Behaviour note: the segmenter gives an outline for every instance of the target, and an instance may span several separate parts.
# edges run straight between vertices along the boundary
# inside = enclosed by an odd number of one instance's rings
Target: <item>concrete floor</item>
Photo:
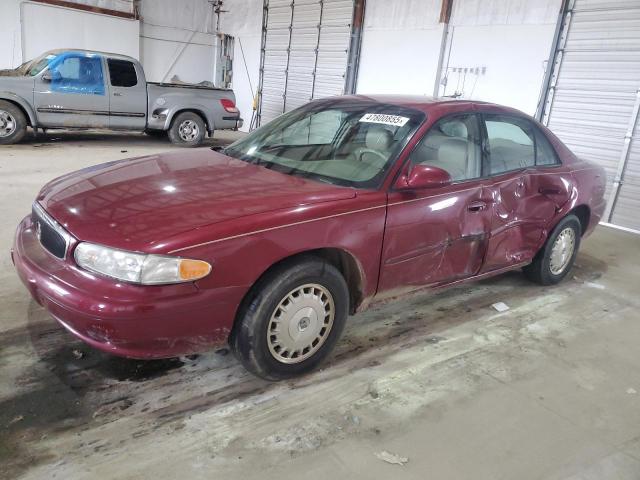
[[[31,300],[14,273],[8,254],[14,227],[27,212],[40,186],[54,176],[103,161],[172,149],[167,142],[136,135],[63,134],[0,149],[0,252],[0,309],[0,478],[130,479],[163,478],[319,478],[332,478],[535,479],[640,479],[640,237],[601,227],[584,244],[572,274],[559,286],[548,288],[531,285],[518,272],[440,292],[416,295],[351,318],[339,347],[323,370],[289,382],[270,384],[249,376],[225,349],[193,357],[151,362],[127,361],[95,352],[70,336]],[[404,466],[385,463],[374,455],[383,451],[409,458]],[[490,307],[497,300],[507,303],[511,310],[499,314]]]

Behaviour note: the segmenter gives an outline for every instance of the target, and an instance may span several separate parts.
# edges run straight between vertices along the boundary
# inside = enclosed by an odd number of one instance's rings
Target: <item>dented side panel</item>
[[[482,200],[483,186],[477,181],[449,186],[437,191],[427,190],[420,192],[390,192],[380,277],[379,292],[382,296],[394,296],[423,286],[451,281],[477,273],[485,253],[490,224],[486,210],[471,211],[468,206]]]
[[[509,173],[498,177],[486,187],[491,193],[492,199],[491,234],[485,263],[482,270],[483,272],[531,261],[545,240],[549,225],[556,217],[559,210],[570,200],[574,187],[570,172],[563,167],[553,167],[546,169],[533,169]]]

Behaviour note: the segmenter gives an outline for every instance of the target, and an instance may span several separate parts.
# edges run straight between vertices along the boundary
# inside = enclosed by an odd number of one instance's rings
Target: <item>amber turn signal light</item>
[[[188,259],[181,259],[179,266],[179,275],[181,280],[185,281],[196,280],[205,276],[209,274],[211,270],[211,265],[205,261]]]

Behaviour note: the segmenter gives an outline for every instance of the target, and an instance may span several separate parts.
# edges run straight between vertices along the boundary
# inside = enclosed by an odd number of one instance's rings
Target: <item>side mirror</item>
[[[400,190],[408,190],[443,187],[452,184],[452,178],[448,172],[440,168],[433,166],[418,164],[412,167],[408,175],[401,175],[396,183],[396,188]]]
[[[49,83],[52,81],[52,77],[50,72],[46,71],[41,77],[41,80],[44,82]]]

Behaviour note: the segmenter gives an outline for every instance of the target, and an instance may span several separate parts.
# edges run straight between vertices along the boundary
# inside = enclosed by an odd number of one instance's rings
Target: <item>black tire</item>
[[[19,143],[24,137],[27,131],[27,120],[25,115],[21,109],[12,103],[0,100],[0,145],[6,145]],[[9,129],[11,129],[11,133],[7,133]]]
[[[168,133],[166,130],[161,130],[149,129],[144,131],[145,134],[152,137],[159,138],[163,138],[167,137]]]
[[[523,268],[525,276],[532,281],[542,285],[551,285],[559,283],[570,271],[574,262],[580,245],[581,233],[581,223],[575,215],[571,214],[563,218],[552,231],[544,245],[534,258],[532,263]],[[568,262],[560,272],[554,273],[551,267],[551,256],[554,244],[558,238],[567,228],[573,230],[574,242],[573,250],[569,258]]]
[[[274,381],[297,376],[312,370],[330,353],[342,333],[349,310],[349,294],[347,285],[343,276],[335,267],[312,255],[279,265],[263,276],[252,289],[240,309],[230,340],[231,348],[242,363],[249,371],[261,378]],[[334,306],[333,324],[325,334],[324,341],[315,351],[310,350],[304,355],[309,355],[307,359],[294,360],[299,363],[284,363],[271,352],[270,347],[273,343],[274,336],[269,335],[271,318],[291,291],[310,284],[317,284],[327,290],[331,295]],[[282,355],[286,354],[286,350],[281,350]],[[310,328],[316,328],[313,322]]]
[[[206,126],[204,121],[198,114],[191,112],[184,112],[177,115],[174,118],[168,133],[169,138],[172,143],[184,147],[195,147],[201,144],[205,136],[206,130]],[[194,132],[193,128],[197,128],[197,132],[194,134],[192,139],[188,138],[192,135],[190,134],[181,133],[181,127],[186,129],[186,125],[191,125],[187,131],[188,132]]]

